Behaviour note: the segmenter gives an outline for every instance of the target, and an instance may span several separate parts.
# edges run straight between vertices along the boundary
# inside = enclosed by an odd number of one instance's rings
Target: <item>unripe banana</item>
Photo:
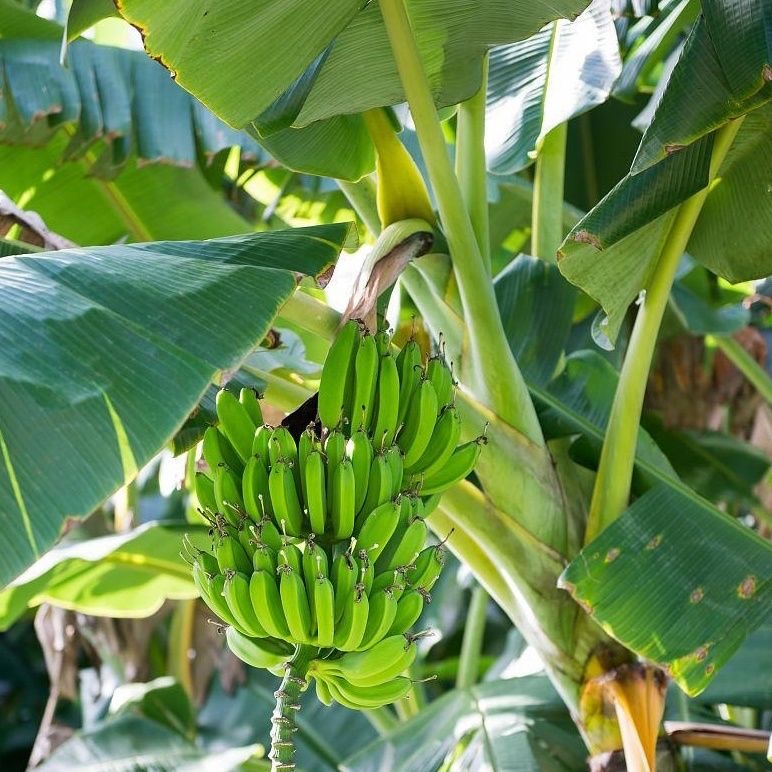
[[[283,539],[278,530],[273,520],[266,515],[256,526],[258,539],[276,552],[283,546]]]
[[[350,429],[352,433],[361,427],[368,428],[370,423],[374,407],[379,370],[377,345],[374,337],[366,334],[361,341],[356,356],[355,367],[354,391],[349,410],[350,418]]]
[[[383,357],[389,350],[391,338],[387,327],[379,330],[375,333],[375,338],[378,351],[379,357]]]
[[[317,697],[321,703],[328,707],[332,705],[333,700],[328,687],[325,681],[317,678],[315,682],[316,693]]]
[[[204,511],[208,511],[213,513],[217,511],[218,507],[214,492],[214,481],[202,472],[196,472],[195,477],[195,492],[200,506]]]
[[[212,555],[188,543],[186,535],[183,540],[185,548],[193,559],[193,561],[199,563],[204,573],[213,574],[220,571],[216,558]]]
[[[422,362],[422,354],[419,344],[412,337],[403,347],[396,359],[396,363],[399,371],[400,385],[398,419],[398,425],[404,422],[412,396],[421,379],[423,367]]]
[[[399,501],[389,501],[375,508],[365,519],[361,527],[357,541],[357,547],[361,550],[366,550],[370,561],[374,563],[385,549],[399,522],[401,505]]]
[[[375,576],[375,570],[373,562],[369,559],[368,552],[363,549],[358,551],[357,557],[355,559],[358,569],[359,583],[363,588],[365,593],[369,595]]]
[[[220,571],[224,572],[228,570],[239,571],[248,575],[252,572],[252,561],[236,537],[232,536],[228,536],[218,539],[215,545],[215,555]]]
[[[367,492],[370,469],[373,457],[373,448],[369,437],[366,431],[361,428],[353,433],[346,446],[346,455],[351,459],[355,480],[355,512],[359,512],[364,502]]]
[[[356,686],[341,678],[333,677],[327,680],[327,685],[332,697],[341,704],[351,709],[374,709],[394,702],[405,696],[410,690],[412,683],[407,677],[399,677],[385,683],[369,687],[362,687]]]
[[[326,472],[323,457],[319,451],[313,450],[306,458],[303,478],[305,482],[305,498],[306,508],[312,532],[320,536],[325,532],[327,520],[327,505]]]
[[[330,675],[340,675],[351,683],[363,687],[375,686],[391,680],[407,670],[412,665],[417,653],[417,647],[414,641],[407,639],[404,635],[396,634],[382,640],[366,651],[348,653],[336,660],[319,660],[313,665],[324,678]]]
[[[332,471],[335,469],[345,456],[346,446],[346,439],[342,431],[335,429],[329,432],[325,440],[324,449],[324,453],[326,457],[327,475],[328,503],[329,508],[329,494]]]
[[[264,571],[255,571],[251,576],[249,584],[250,598],[254,609],[263,627],[272,638],[290,639],[289,629],[285,617],[280,593],[274,576]]]
[[[428,447],[418,461],[405,470],[406,475],[414,476],[420,473],[427,479],[442,470],[454,452],[460,435],[461,427],[461,420],[457,410],[454,405],[448,405],[442,411],[433,431]]]
[[[422,379],[412,397],[402,430],[397,437],[397,442],[404,452],[404,464],[407,469],[417,462],[428,446],[437,418],[437,397],[432,383],[427,379]]]
[[[371,597],[382,590],[389,589],[393,596],[401,585],[400,576],[399,571],[383,571],[375,576],[369,595]]]
[[[423,512],[421,517],[428,517],[437,507],[441,498],[441,493],[435,493],[430,495],[421,497],[420,500],[422,503]]]
[[[240,457],[245,463],[252,454],[252,444],[256,427],[246,409],[231,392],[224,389],[218,392],[216,399],[216,411],[218,416],[220,428]]]
[[[317,629],[317,645],[324,648],[333,646],[334,642],[335,620],[335,602],[334,589],[331,581],[324,576],[318,575],[314,585],[314,607]]]
[[[412,627],[419,618],[423,610],[424,603],[430,597],[420,590],[411,589],[405,592],[399,600],[397,606],[397,612],[393,623],[387,634],[391,636],[399,634],[403,634]]]
[[[416,560],[413,568],[407,572],[407,579],[409,583],[414,589],[429,592],[432,588],[439,577],[445,561],[445,548],[441,545],[435,545],[426,548],[421,552]]]
[[[287,566],[297,573],[302,574],[303,554],[297,546],[286,540],[277,554],[277,570],[281,570],[282,566]]]
[[[254,554],[257,546],[257,541],[250,528],[254,524],[246,518],[243,518],[242,522],[239,525],[237,533],[237,538],[248,557],[252,560]]]
[[[331,498],[331,505],[328,513],[332,528],[333,537],[337,540],[346,539],[353,534],[355,519],[355,501],[356,497],[354,472],[350,459],[344,458],[333,471],[330,490]]]
[[[306,502],[307,498],[305,468],[308,455],[317,449],[316,437],[312,423],[301,434],[298,442],[297,449],[298,468],[302,493],[302,500]]]
[[[243,505],[247,514],[255,523],[259,523],[265,514],[272,515],[272,508],[270,504],[270,494],[268,473],[261,459],[253,455],[246,464],[242,478],[241,487]]]
[[[302,571],[307,594],[311,609],[312,623],[315,618],[313,601],[314,597],[314,587],[318,576],[328,576],[329,571],[328,558],[326,552],[312,540],[308,540],[305,548],[302,554]]]
[[[311,640],[311,616],[309,604],[301,573],[295,571],[288,566],[280,567],[280,593],[282,605],[289,630],[292,639],[298,643],[305,643]]]
[[[371,431],[374,445],[379,448],[389,447],[392,443],[396,434],[399,405],[399,375],[396,363],[393,357],[388,353],[380,357],[377,389],[376,408],[373,414],[371,422]]]
[[[478,438],[460,446],[456,449],[442,468],[430,476],[425,476],[420,490],[422,497],[436,493],[440,493],[468,476],[473,469],[479,457],[484,438]]]
[[[214,493],[218,511],[232,526],[237,526],[240,520],[240,512],[244,512],[244,503],[241,488],[241,480],[228,467],[220,466],[215,470]]]
[[[432,382],[437,396],[438,408],[441,409],[452,402],[454,385],[451,371],[443,357],[439,354],[429,359],[426,370],[426,378]]]
[[[256,639],[244,635],[233,627],[229,627],[226,631],[226,640],[229,648],[240,660],[253,667],[271,670],[284,664],[292,655],[292,648],[284,642],[271,638],[262,638]]]
[[[239,397],[239,401],[249,416],[254,426],[259,428],[263,423],[262,411],[256,391],[250,388],[242,388]]]
[[[205,572],[198,562],[193,564],[192,575],[194,583],[201,597],[209,608],[227,625],[238,626],[238,622],[234,618],[221,594],[224,587],[224,578],[220,573],[213,574]]]
[[[222,594],[230,611],[242,630],[251,637],[256,638],[267,637],[268,634],[259,621],[251,601],[249,589],[249,580],[245,574],[228,570],[225,574],[225,580]]]
[[[404,457],[401,448],[396,443],[387,448],[385,455],[390,469],[392,482],[391,491],[391,495],[395,496],[402,490],[402,485],[404,462]]]
[[[367,650],[386,636],[396,617],[398,603],[390,589],[388,588],[370,594],[369,601],[368,619],[364,634],[358,650]]]
[[[354,385],[354,365],[361,335],[360,324],[352,319],[345,324],[338,333],[328,353],[323,367],[318,396],[318,412],[322,425],[329,430],[338,426],[343,418],[352,418],[345,413]]]
[[[358,576],[358,567],[354,562],[351,552],[347,551],[340,554],[334,559],[332,568],[331,577],[334,589],[335,597],[335,622],[338,623],[342,616],[346,600],[353,592]]]
[[[266,425],[261,425],[256,428],[254,435],[251,449],[252,455],[259,456],[267,472],[270,462],[270,440],[273,433],[273,427]]]
[[[294,476],[289,462],[279,459],[271,468],[269,475],[269,489],[276,522],[283,527],[288,535],[297,537],[301,535],[303,524],[303,512],[299,500]]]
[[[334,646],[341,651],[353,651],[359,646],[365,631],[368,616],[369,602],[363,586],[358,584],[346,600],[342,617],[334,632]]]
[[[422,176],[415,163],[395,132],[388,117],[383,108],[376,108],[363,113],[364,121],[376,149],[377,199],[377,210],[383,227],[411,217],[419,217],[431,224],[435,223],[435,218],[428,192]]]
[[[280,425],[273,430],[269,444],[269,459],[271,466],[274,466],[280,459],[289,464],[292,470],[298,489],[301,489],[301,482],[298,461],[298,449],[295,441],[288,429]]]
[[[358,518],[360,525],[368,514],[391,498],[392,492],[392,480],[390,467],[385,455],[379,452],[375,454],[371,466],[366,497]]]
[[[204,433],[202,443],[203,456],[209,466],[213,478],[217,468],[223,465],[228,466],[240,475],[243,468],[243,463],[239,455],[225,436],[215,427],[209,426]]]
[[[275,575],[278,563],[277,552],[266,544],[258,543],[252,557],[253,567],[253,571],[264,571],[271,575]]]

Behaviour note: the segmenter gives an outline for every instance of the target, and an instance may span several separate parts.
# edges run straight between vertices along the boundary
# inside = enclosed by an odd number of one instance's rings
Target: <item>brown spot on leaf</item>
[[[602,249],[601,243],[598,237],[585,230],[579,230],[572,236],[572,240],[579,243],[585,243],[589,244],[598,250]]]
[[[765,64],[762,69],[762,77],[765,82],[769,82],[772,81],[772,65],[769,64]]]
[[[703,661],[707,657],[709,650],[708,645],[704,645],[699,647],[695,650],[693,654],[697,661]]]
[[[614,547],[608,551],[605,557],[604,562],[609,563],[613,562],[621,553],[621,549]]]
[[[755,576],[749,575],[744,579],[737,588],[737,593],[740,598],[745,599],[749,599],[755,594],[757,587],[757,580]]]
[[[646,544],[645,549],[650,551],[655,549],[661,544],[663,538],[661,533],[655,536]]]
[[[584,600],[580,598],[575,597],[576,601],[585,612],[586,613],[591,616],[594,612],[594,608],[589,602]]]
[[[705,669],[705,673],[707,676],[711,676],[715,670],[715,664],[711,663],[712,664],[707,665]]]
[[[702,601],[704,597],[704,591],[702,587],[696,587],[690,595],[690,601],[693,605]]]
[[[682,150],[687,146],[681,144],[673,143],[665,144],[664,148],[667,155],[669,156]]]

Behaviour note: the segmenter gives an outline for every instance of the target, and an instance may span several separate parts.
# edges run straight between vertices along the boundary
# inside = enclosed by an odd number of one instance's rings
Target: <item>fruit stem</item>
[[[315,656],[316,650],[311,647],[298,645],[292,657],[285,665],[285,672],[280,685],[275,693],[276,703],[272,716],[271,749],[269,756],[272,762],[271,771],[295,769],[294,759],[295,751],[293,735],[296,730],[296,715],[300,708],[300,695],[308,686],[306,675],[310,663]]]
[[[456,687],[460,689],[469,688],[477,682],[479,675],[479,667],[484,635],[488,598],[488,593],[482,585],[478,584],[473,589],[463,637],[456,681]]]

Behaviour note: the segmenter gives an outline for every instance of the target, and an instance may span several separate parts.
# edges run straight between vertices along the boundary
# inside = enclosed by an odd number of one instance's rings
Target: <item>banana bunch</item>
[[[195,491],[201,510],[211,525],[212,549],[204,552],[185,541],[196,586],[207,605],[227,626],[227,642],[232,651],[246,663],[277,673],[299,645],[319,652],[309,668],[321,700],[361,708],[376,707],[400,698],[410,687],[410,681],[400,675],[415,657],[415,643],[409,632],[420,616],[445,561],[444,544],[425,546],[428,533],[425,517],[437,503],[441,492],[470,473],[480,452],[481,438],[459,446],[460,420],[453,402],[454,385],[451,372],[440,355],[424,365],[418,344],[411,340],[395,359],[387,333],[364,334],[359,322],[345,324],[325,361],[319,393],[319,422],[313,423],[296,439],[286,428],[265,425],[256,393],[244,388],[238,397],[223,389],[216,398],[218,425],[207,428],[202,443],[204,465],[195,475]]]

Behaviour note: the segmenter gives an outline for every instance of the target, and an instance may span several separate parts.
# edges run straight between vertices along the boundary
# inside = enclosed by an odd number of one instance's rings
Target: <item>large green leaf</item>
[[[30,9],[25,7],[16,0],[0,0],[0,39],[17,37],[36,38],[51,40],[61,40],[62,29],[58,24],[38,16]]]
[[[619,47],[608,0],[593,0],[589,7],[573,21],[557,20],[526,40],[492,49],[490,56],[486,117],[486,154],[489,169],[495,173],[510,174],[528,165],[532,160],[538,143],[552,128],[606,100],[621,69]]]
[[[293,126],[304,126],[321,119],[405,101],[377,3],[358,0],[329,0],[320,14],[315,0],[270,0],[257,6],[246,6],[238,0],[226,0],[213,6],[203,1],[173,0],[160,4],[152,0],[119,0],[118,7],[123,16],[143,32],[148,53],[161,58],[180,83],[232,126],[241,128],[258,117],[288,90],[334,39],[334,46],[321,65]],[[536,1],[514,5],[503,0],[482,0],[472,5],[464,0],[414,0],[407,4],[432,89],[439,105],[450,105],[469,97],[479,88],[482,56],[486,48],[528,37],[553,19],[578,13],[587,4],[585,0]],[[288,109],[297,112],[298,104],[293,100],[287,100]]]
[[[546,678],[540,675],[481,684],[466,690],[454,690],[435,701],[414,718],[347,759],[341,769],[353,772],[375,772],[384,769],[384,761],[395,772],[446,769],[461,770],[484,769],[493,772],[554,772],[581,769],[584,765],[585,751],[567,712]]]
[[[264,335],[277,311],[296,286],[293,271],[315,274],[333,261],[347,236],[348,225],[332,225],[201,242],[168,242],[74,250],[4,258],[0,262],[0,514],[3,538],[0,562],[0,583],[6,583],[53,544],[66,517],[85,515],[132,476],[173,435],[219,370],[234,367]]]
[[[646,493],[574,559],[561,577],[561,583],[608,633],[637,653],[665,668],[686,692],[693,695],[701,692],[751,631],[758,627],[772,610],[772,546],[695,495],[690,495],[663,486]]]
[[[208,545],[207,533],[204,527],[165,525],[159,523],[146,525],[125,533],[84,540],[79,534],[69,534],[65,541],[44,555],[0,593],[0,630],[6,630],[28,608],[47,602],[95,616],[125,617],[146,617],[157,611],[165,600],[198,597],[198,592],[193,585],[189,566],[180,555],[183,536],[186,532],[194,543],[204,550]]]
[[[208,157],[225,147],[240,146],[245,156],[255,159],[264,155],[252,138],[227,126],[177,85],[160,65],[139,52],[78,40],[67,48],[67,68],[60,65],[60,46],[57,42],[26,39],[0,39],[0,142],[43,144],[64,125],[70,140],[62,152],[65,158],[81,158],[98,139],[106,142],[99,159],[91,158],[92,171],[102,176],[113,176],[133,154],[145,162],[160,162],[185,166],[193,166],[199,153]]]
[[[48,772],[70,772],[74,769],[95,770],[108,769],[112,772],[131,772],[154,769],[172,772],[206,772],[213,769],[223,772],[239,769],[259,748],[254,747],[221,749],[207,754],[178,733],[154,721],[131,715],[124,715],[97,724],[91,728],[82,730],[61,745],[38,769]]]
[[[701,0],[702,13],[687,40],[682,56],[673,72],[651,123],[645,133],[631,170],[637,174],[713,131],[728,120],[744,114],[772,98],[772,84],[769,79],[771,38],[767,35],[771,19],[767,0]]]
[[[38,213],[52,230],[81,245],[100,245],[124,241],[140,241],[212,238],[251,230],[252,225],[234,211],[224,198],[209,186],[198,168],[184,168],[159,164],[137,165],[131,162],[114,181],[88,175],[87,159],[62,163],[58,161],[67,139],[60,135],[41,148],[0,146],[0,189],[17,201],[24,201],[25,207]]]

